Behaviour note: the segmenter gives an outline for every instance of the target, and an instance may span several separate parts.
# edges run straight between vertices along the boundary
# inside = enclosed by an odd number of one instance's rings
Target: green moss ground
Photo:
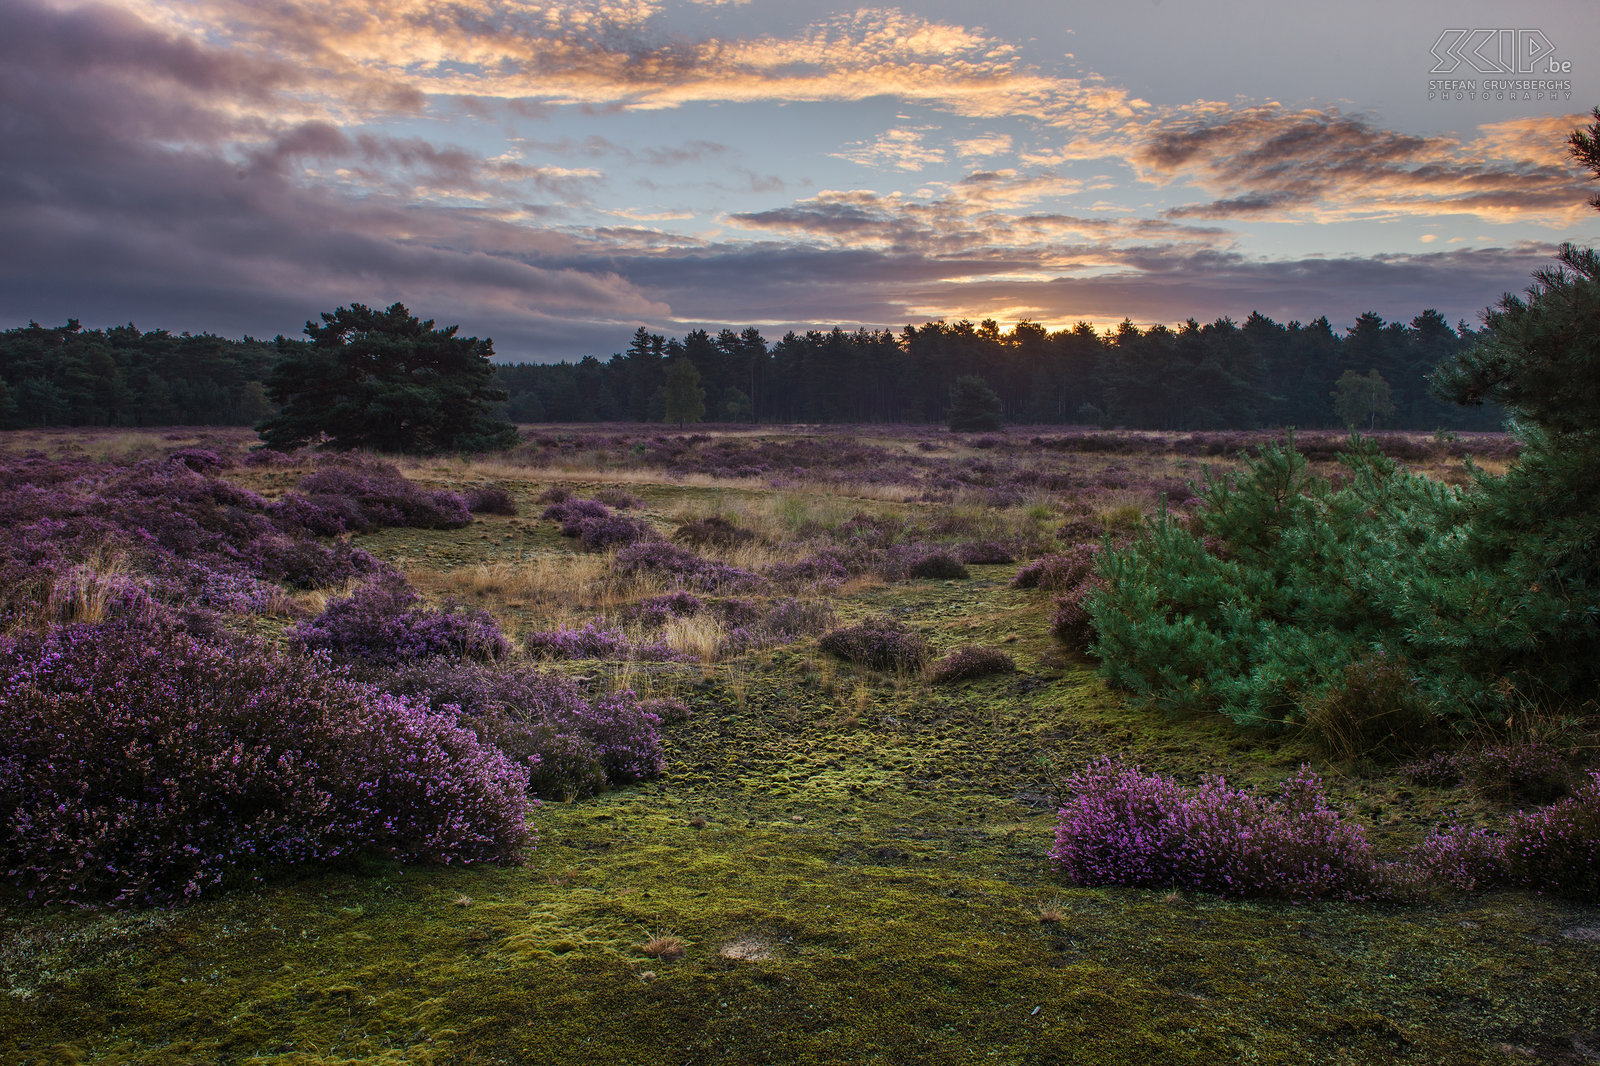
[[[860,673],[802,645],[662,678],[690,699],[693,717],[669,728],[669,774],[658,782],[539,812],[540,847],[526,867],[442,869],[377,864],[222,894],[170,912],[111,914],[0,906],[0,1062],[197,1064],[630,1063],[1581,1063],[1600,1059],[1600,910],[1531,895],[1456,896],[1410,905],[1238,901],[1157,891],[1071,888],[1047,869],[1056,783],[1087,759],[1108,751],[1187,778],[1218,771],[1246,784],[1273,783],[1310,759],[1386,848],[1404,846],[1461,797],[1324,765],[1297,739],[1244,736],[1216,721],[1170,720],[1126,706],[1047,638],[1048,596],[1007,587],[1013,567],[975,567],[971,582],[922,581],[870,588],[838,604],[842,619],[887,610],[920,628],[939,652],[964,643],[996,643],[1017,656],[1020,673],[935,689],[916,678]],[[453,565],[486,558],[479,528],[454,534],[392,531],[363,541],[374,550]],[[687,951],[672,961],[639,950],[651,936],[681,937]],[[1044,904],[1059,908],[1060,922],[1040,921]]]

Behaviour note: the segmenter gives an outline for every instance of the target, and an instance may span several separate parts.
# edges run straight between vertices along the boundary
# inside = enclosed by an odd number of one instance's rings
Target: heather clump
[[[849,579],[850,572],[840,560],[828,551],[806,556],[793,562],[774,563],[765,569],[764,574],[775,586],[794,591],[805,590],[834,591]]]
[[[705,606],[705,602],[699,597],[681,590],[676,592],[644,598],[640,603],[631,606],[623,611],[623,617],[648,629],[658,629],[671,619],[696,616]]]
[[[628,657],[630,645],[625,633],[619,628],[609,625],[603,617],[591,620],[580,627],[558,627],[552,630],[532,632],[524,637],[524,647],[531,657],[547,659],[619,659]]]
[[[493,617],[486,612],[453,605],[438,610],[418,606],[419,598],[399,574],[387,573],[355,589],[350,595],[333,600],[319,615],[296,625],[289,636],[292,643],[307,650],[326,650],[339,656],[375,663],[390,663],[435,656],[496,660],[508,654],[511,648]]]
[[[316,532],[367,532],[384,527],[406,527],[430,529],[456,529],[472,522],[467,500],[448,490],[426,490],[405,478],[391,463],[342,457],[325,463],[301,481],[295,493],[282,500],[278,511],[285,522],[300,520]],[[335,518],[342,528],[332,529]]]
[[[504,516],[516,516],[519,512],[515,499],[507,489],[499,485],[491,483],[472,488],[462,494],[468,509],[473,514],[483,513]]]
[[[1016,669],[1015,661],[1011,656],[996,648],[980,646],[965,646],[955,649],[930,665],[929,670],[930,680],[936,684],[947,684],[979,677],[1012,672]]]
[[[659,539],[657,532],[647,521],[614,514],[605,504],[593,499],[584,499],[568,496],[547,507],[540,517],[561,523],[560,531],[563,536],[577,539],[587,551],[604,551]]]
[[[1063,591],[1080,585],[1093,574],[1101,548],[1098,543],[1079,543],[1068,552],[1046,555],[1021,568],[1011,581],[1012,588],[1024,589],[1035,588],[1051,591]]]
[[[574,681],[526,664],[499,666],[442,660],[392,671],[380,683],[389,691],[423,696],[437,713],[454,715],[462,726],[501,751],[522,771],[529,794],[549,799],[571,799],[657,776],[665,769],[660,724],[663,718],[687,718],[687,709],[674,700],[641,700],[628,690],[592,696]]]
[[[917,630],[886,616],[875,616],[855,626],[833,630],[822,637],[818,645],[823,651],[870,668],[885,670],[917,670],[925,664],[929,656],[928,644]]]
[[[515,861],[531,842],[521,774],[504,755],[418,701],[385,694],[343,678],[316,659],[284,656],[256,643],[196,638],[154,609],[96,624],[79,624],[0,643],[0,866],[7,881],[33,898],[81,903],[160,904],[193,897],[221,883],[259,878],[275,867],[375,852],[414,862]]]
[[[32,615],[50,598],[53,585],[74,567],[100,567],[103,560],[116,559],[120,571],[165,602],[222,611],[277,611],[284,600],[274,585],[308,588],[336,585],[379,568],[372,556],[345,543],[322,544],[304,526],[279,523],[274,506],[257,494],[173,461],[148,461],[125,465],[84,460],[52,461],[36,457],[0,457],[0,579],[0,624],[15,624]]]
[[[615,557],[615,572],[620,576],[647,575],[706,592],[736,592],[756,590],[764,586],[765,581],[755,573],[704,558],[693,552],[665,542],[650,542],[631,545],[620,550]]]
[[[1445,827],[1431,835],[1420,848],[1419,861],[1434,878],[1460,888],[1517,887],[1600,902],[1600,772],[1591,772],[1586,782],[1567,797],[1547,807],[1514,813],[1503,833],[1462,825]]]
[[[1016,560],[1012,550],[1002,543],[992,540],[978,540],[960,544],[956,550],[956,556],[961,562],[972,565],[1010,564]]]
[[[941,549],[922,554],[907,566],[906,570],[908,577],[917,578],[960,580],[967,580],[971,576],[965,565],[949,552]]]
[[[1363,829],[1329,806],[1319,777],[1306,767],[1283,784],[1277,794],[1262,795],[1230,787],[1220,776],[1190,787],[1104,758],[1074,775],[1065,783],[1069,797],[1060,811],[1051,863],[1071,880],[1082,885],[1121,885],[1207,891],[1225,895],[1306,898],[1329,896],[1360,897],[1376,890],[1376,868]]]
[[[723,515],[711,515],[681,523],[672,535],[672,540],[696,548],[732,549],[753,542],[756,536],[753,531],[739,527]]]
[[[1537,738],[1518,738],[1485,745],[1465,758],[1466,777],[1474,790],[1492,802],[1503,804],[1546,804],[1566,795],[1572,781],[1565,755],[1547,741]]]
[[[572,529],[583,547],[590,551],[603,551],[658,539],[654,526],[641,519],[631,519],[617,514],[605,517],[580,519],[575,523],[564,523],[562,529],[563,535],[575,535],[567,531]]]
[[[605,518],[611,515],[610,508],[596,500],[575,498],[569,494],[565,494],[549,504],[541,514],[541,519],[556,521],[563,525],[565,535],[575,535],[575,533],[565,533],[565,527],[571,524],[576,530],[576,523],[583,518]],[[548,491],[544,497],[550,496]]]

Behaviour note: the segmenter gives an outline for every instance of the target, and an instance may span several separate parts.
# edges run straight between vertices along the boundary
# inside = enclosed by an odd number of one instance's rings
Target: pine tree
[[[681,427],[688,423],[700,422],[705,412],[705,393],[698,368],[685,354],[679,354],[668,362],[665,381],[665,401],[664,420],[677,423]]]
[[[977,375],[964,375],[956,379],[950,390],[949,429],[958,432],[988,431],[1001,429],[1004,421],[1002,400],[982,377]]]
[[[285,451],[308,443],[339,450],[361,448],[410,453],[471,452],[503,449],[517,442],[516,427],[490,416],[491,405],[506,399],[506,393],[493,387],[492,341],[456,337],[457,325],[435,330],[432,320],[420,321],[399,302],[382,311],[355,304],[321,315],[324,324],[306,323],[310,345],[283,345],[283,354],[267,383],[268,393],[282,411],[258,427],[266,444]]]

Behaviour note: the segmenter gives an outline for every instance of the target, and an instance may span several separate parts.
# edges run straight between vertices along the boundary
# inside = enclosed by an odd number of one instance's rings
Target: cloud
[[[988,133],[973,138],[956,140],[953,144],[958,155],[964,159],[988,158],[1009,153],[1012,147],[1012,139],[1010,135],[1001,133]]]
[[[930,131],[929,127],[917,128],[892,128],[871,141],[854,142],[832,156],[865,166],[882,169],[892,169],[915,172],[928,165],[944,162],[944,151],[926,146],[923,142],[923,134]]]
[[[1249,218],[1320,221],[1413,215],[1469,214],[1490,221],[1524,220],[1569,226],[1583,214],[1581,177],[1565,161],[1561,138],[1551,134],[1569,120],[1518,121],[1493,125],[1477,141],[1465,144],[1452,138],[1415,136],[1384,129],[1368,119],[1331,110],[1287,110],[1274,104],[1222,111],[1208,108],[1158,121],[1139,142],[1132,155],[1144,179],[1161,184],[1190,183],[1217,195],[1217,199],[1180,206],[1165,212],[1169,218]]]

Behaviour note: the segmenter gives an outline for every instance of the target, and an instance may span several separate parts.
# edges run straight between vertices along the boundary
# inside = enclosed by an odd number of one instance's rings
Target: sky
[[[1428,307],[1470,324],[1504,292],[1522,290],[1563,240],[1600,244],[1589,176],[1571,164],[1563,142],[1600,100],[1600,22],[1589,0],[1501,3],[1130,0],[1107,2],[914,0],[874,8],[816,0],[116,0],[99,3],[3,0],[0,24],[0,327],[65,321],[271,338],[346,303],[405,304],[416,314],[493,340],[500,360],[549,361],[620,352],[639,325],[661,334],[755,325],[771,340],[804,328],[897,328],[930,320],[1151,325],[1250,314],[1347,326],[1364,311],[1406,321]]]

